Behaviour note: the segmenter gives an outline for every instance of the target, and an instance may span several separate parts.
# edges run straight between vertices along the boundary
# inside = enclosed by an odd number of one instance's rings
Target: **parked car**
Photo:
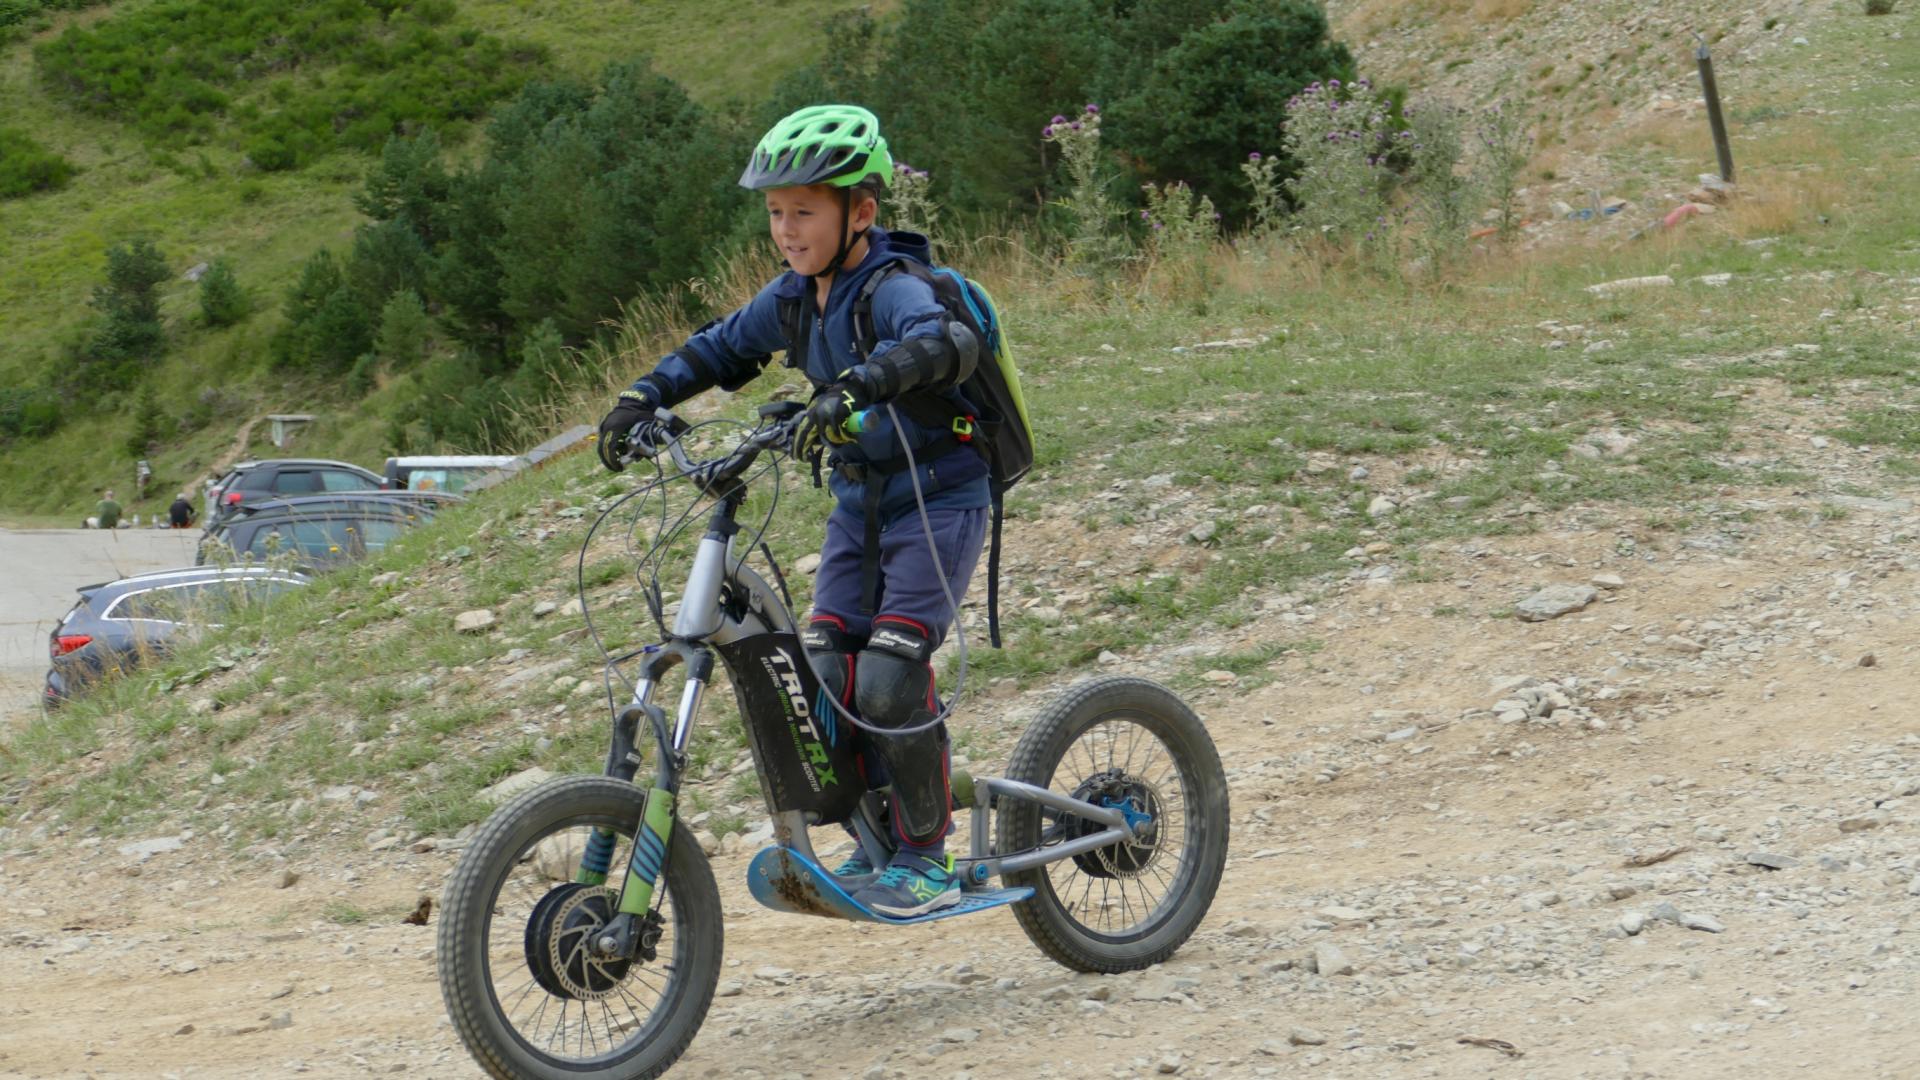
[[[210,490],[203,520],[209,527],[237,507],[282,496],[378,490],[383,486],[381,478],[370,471],[350,463],[320,459],[271,459],[243,462],[235,466]]]
[[[80,599],[55,627],[49,639],[50,661],[42,701],[53,708],[78,695],[106,674],[131,670],[147,659],[165,652],[172,638],[198,628],[217,625],[240,605],[263,602],[282,592],[308,584],[305,575],[264,567],[198,567],[149,573],[79,588]]]
[[[466,501],[462,496],[436,491],[355,491],[328,494],[284,497],[235,506],[234,514],[246,516],[278,512],[315,513],[371,506],[404,508],[411,512],[430,516],[439,509]]]
[[[389,457],[385,462],[383,486],[395,490],[433,490],[456,493],[465,489],[472,481],[490,473],[513,466],[520,459],[512,455],[498,456],[467,455],[463,456],[419,456]]]
[[[431,518],[431,511],[399,501],[369,499],[353,506],[329,508],[284,507],[270,512],[236,513],[220,521],[202,537],[196,564],[231,562],[290,565],[313,571],[332,569],[377,553],[401,533]]]

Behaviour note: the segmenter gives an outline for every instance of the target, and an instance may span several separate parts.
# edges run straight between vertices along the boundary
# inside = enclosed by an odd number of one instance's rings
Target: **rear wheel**
[[[595,833],[612,840],[609,880],[622,880],[646,794],[632,784],[606,777],[578,776],[552,782],[526,793],[498,810],[475,836],[446,890],[438,941],[439,979],[450,1018],[468,1049],[488,1075],[505,1080],[625,1080],[658,1076],[676,1061],[696,1034],[714,995],[722,949],[720,900],[707,859],[686,828],[675,827],[670,838],[667,867],[644,932],[641,954],[631,960],[600,957],[590,948],[598,930],[613,917],[618,897],[612,887],[570,881]]]
[[[1171,690],[1140,678],[1102,678],[1077,685],[1032,721],[1015,750],[1007,777],[1122,812],[1143,826],[1135,838],[1005,877],[1008,886],[1033,886],[1035,895],[1013,907],[1018,922],[1037,946],[1055,961],[1079,971],[1109,973],[1141,969],[1166,959],[1193,933],[1208,910],[1222,877],[1228,842],[1228,793],[1218,754],[1200,719]],[[1001,854],[1051,846],[1098,833],[1106,826],[1018,799],[998,798],[996,849]]]

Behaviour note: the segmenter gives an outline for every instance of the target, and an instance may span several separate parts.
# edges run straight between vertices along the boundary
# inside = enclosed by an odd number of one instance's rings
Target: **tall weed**
[[[1107,174],[1101,139],[1101,115],[1097,105],[1089,103],[1073,120],[1058,114],[1042,129],[1041,138],[1058,147],[1069,181],[1069,191],[1059,202],[1071,221],[1066,264],[1072,272],[1107,282],[1131,253],[1129,243],[1119,224],[1123,211],[1107,193]]]

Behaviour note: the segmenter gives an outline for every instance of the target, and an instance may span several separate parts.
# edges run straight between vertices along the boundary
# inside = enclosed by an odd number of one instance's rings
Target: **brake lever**
[[[664,450],[682,434],[691,429],[689,424],[665,408],[656,408],[654,419],[640,421],[630,428],[626,437],[629,452],[621,457],[624,462],[632,463],[641,459],[652,459]],[[664,435],[659,441],[641,436],[643,430],[653,435]]]

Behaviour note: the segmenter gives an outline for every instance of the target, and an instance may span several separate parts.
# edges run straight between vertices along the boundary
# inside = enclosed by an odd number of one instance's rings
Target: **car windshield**
[[[378,483],[358,474],[339,470],[329,470],[318,473],[324,490],[331,492],[338,491],[355,491],[374,490],[378,488]]]
[[[405,526],[403,522],[381,518],[334,518],[330,519],[285,521],[265,526],[255,533],[248,548],[250,554],[265,555],[295,551],[305,556],[323,559],[357,556],[382,550]]]
[[[278,593],[297,586],[296,582],[286,579],[238,579],[212,580],[158,586],[129,593],[118,600],[105,615],[109,619],[162,621],[176,623],[199,623],[212,622],[228,616],[238,607],[263,602]]]

